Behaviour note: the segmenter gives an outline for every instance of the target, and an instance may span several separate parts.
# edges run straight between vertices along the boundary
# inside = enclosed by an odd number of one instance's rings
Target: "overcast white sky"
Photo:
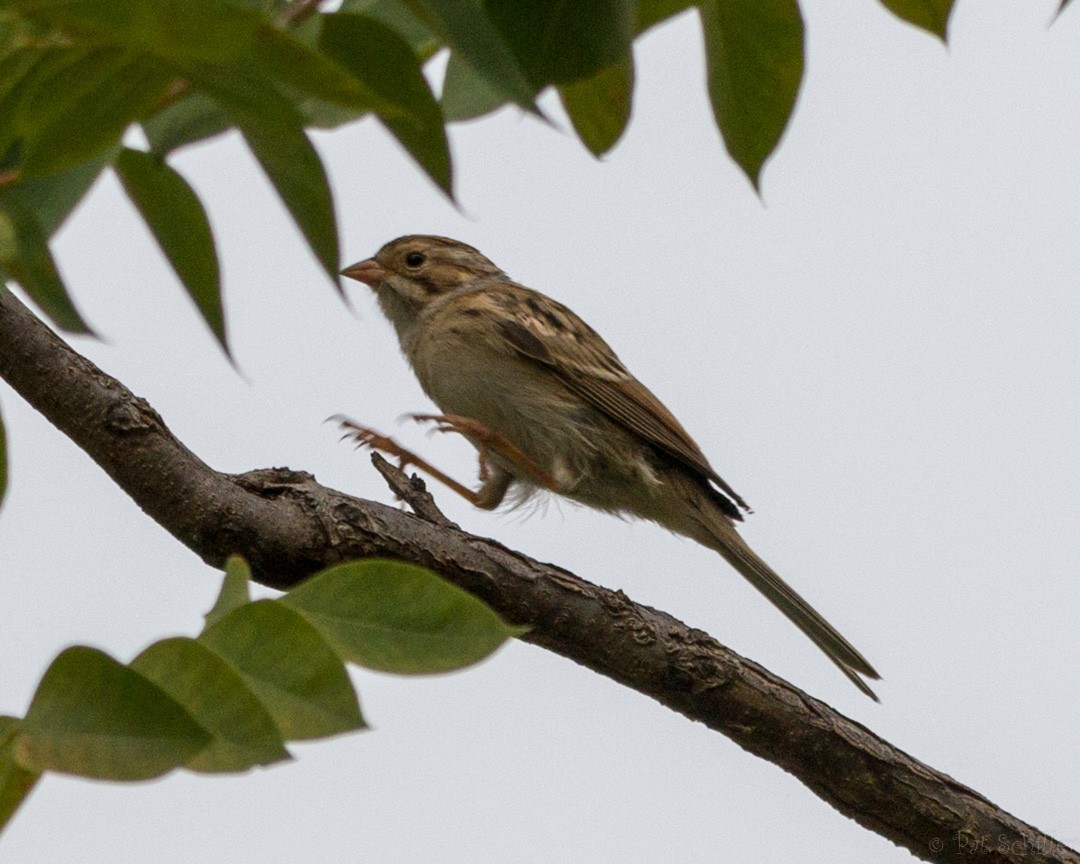
[[[793,628],[713,554],[647,523],[626,523],[561,503],[529,516],[479,513],[440,491],[440,504],[461,525],[661,608],[710,633],[1067,844],[1080,846],[1080,639],[1080,291],[1080,110],[1080,8],[1048,28],[1058,0],[960,0],[948,48],[896,20],[871,0],[806,0],[808,70],[792,126],[764,174],[762,203],[723,151],[705,100],[697,23],[687,15],[639,43],[635,117],[621,145],[601,164],[574,141],[510,110],[452,131],[462,211],[455,210],[372,120],[318,138],[337,198],[347,264],[404,232],[444,233],[474,244],[517,279],[563,300],[605,335],[631,369],[677,413],[723,476],[756,507],[744,533],[884,674],[880,706],[868,702]],[[791,777],[644,697],[531,645],[511,644],[482,666],[451,676],[411,680],[358,671],[355,678],[372,732],[294,748],[297,762],[244,776],[211,778],[182,772],[138,787],[47,776],[0,840],[4,862],[325,862],[909,860],[909,855],[837,814]],[[383,481],[321,421],[339,411],[391,432],[400,414],[428,407],[366,287],[350,287],[357,315],[343,307],[239,141],[230,136],[175,159],[206,200],[224,259],[227,313],[241,378],[222,357],[112,178],[102,181],[57,240],[55,251],[83,312],[108,342],[76,340],[76,347],[147,399],[194,452],[224,471],[285,464],[354,494],[390,500]],[[72,642],[98,646],[125,660],[162,635],[197,632],[220,578],[147,518],[73,445],[1,384],[13,480],[1,521],[0,713],[21,713],[51,657]],[[464,478],[475,469],[468,446],[405,428],[400,436]]]

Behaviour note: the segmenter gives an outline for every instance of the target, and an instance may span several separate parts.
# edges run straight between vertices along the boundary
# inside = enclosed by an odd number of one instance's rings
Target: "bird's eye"
[[[426,257],[423,253],[416,251],[406,254],[405,261],[406,265],[412,268],[416,268],[422,265],[426,261]]]

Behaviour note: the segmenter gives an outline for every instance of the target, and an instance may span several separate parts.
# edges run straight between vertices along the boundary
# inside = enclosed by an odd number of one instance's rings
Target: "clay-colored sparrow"
[[[877,699],[861,677],[880,678],[865,658],[747,546],[733,526],[748,505],[708,464],[701,450],[668,409],[628,371],[605,341],[572,311],[548,297],[514,282],[476,249],[445,237],[405,236],[384,245],[375,256],[345,269],[342,274],[371,286],[424,390],[446,414],[440,428],[462,432],[480,450],[482,487],[475,493],[450,480],[451,485],[480,507],[496,508],[513,485],[525,493],[542,487],[597,509],[649,519],[715,550],[783,612],[866,694]],[[351,425],[358,441],[392,452],[448,481],[441,473],[373,431]]]

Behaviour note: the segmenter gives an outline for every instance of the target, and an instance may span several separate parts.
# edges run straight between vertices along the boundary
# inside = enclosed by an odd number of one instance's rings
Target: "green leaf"
[[[758,189],[762,164],[776,147],[792,111],[801,81],[803,66],[803,25],[796,0],[702,0],[699,7],[704,32],[709,92],[715,118],[729,152]]]
[[[507,639],[524,631],[504,624],[492,610],[476,598],[426,569],[394,561],[368,560],[329,567],[284,595],[279,601],[297,610],[312,622],[342,657],[369,668],[405,674],[437,673],[458,669],[484,659]]]
[[[94,57],[95,68],[69,69],[61,81],[53,81],[51,89],[40,95],[53,103],[47,113],[47,122],[42,123],[27,140],[22,165],[22,175],[29,177],[72,167],[118,144],[121,136],[131,123],[143,117],[160,99],[169,82],[168,74],[148,61],[135,57],[117,58],[116,65],[102,69],[100,63],[106,58]],[[56,92],[66,92],[69,97],[63,111],[57,110]],[[75,87],[75,80],[85,81],[85,89]]]
[[[323,17],[323,26],[319,41],[319,48],[386,101],[402,109],[399,115],[380,113],[380,118],[406,149],[444,192],[452,198],[452,174],[450,157],[442,114],[424,76],[420,62],[405,41],[393,30],[378,21],[351,14],[330,14]]]
[[[0,716],[0,832],[2,830],[37,782],[40,773],[27,770],[18,764],[15,758],[14,742],[22,722],[14,717]]]
[[[2,196],[5,200],[13,201],[34,215],[44,234],[52,236],[83,197],[105,167],[113,162],[120,151],[120,146],[113,146],[75,167],[38,177],[23,179],[3,191]]]
[[[251,571],[246,561],[238,555],[231,555],[227,560],[225,566],[225,573],[219,594],[213,607],[204,617],[208,626],[213,625],[235,609],[240,607],[250,602],[250,591]]]
[[[233,667],[204,644],[183,636],[160,641],[148,647],[130,664],[132,669],[154,683],[186,709],[202,728],[214,735],[209,744],[185,764],[193,770],[207,772],[240,771],[290,758],[278,729],[271,715]]]
[[[887,9],[903,20],[923,29],[945,41],[948,21],[954,0],[879,0]],[[1064,8],[1068,0],[1062,0],[1059,12]]]
[[[2,506],[6,494],[8,479],[6,434],[2,415],[0,415],[0,506]]]
[[[115,168],[129,198],[137,208],[204,319],[228,356],[229,352],[227,343],[217,254],[207,215],[197,196],[184,179],[161,159],[151,154],[125,148],[116,161]]]
[[[82,43],[106,46],[122,46],[169,60],[186,63],[227,64],[250,52],[256,30],[266,19],[264,14],[221,0],[57,0],[7,0],[8,4],[33,19],[45,22],[79,36]]]
[[[95,649],[78,646],[64,650],[52,663],[40,683],[14,745],[18,765],[32,772],[50,770],[93,778],[119,780],[151,779],[188,762],[211,741],[211,737],[178,703],[143,676]]]
[[[626,58],[633,34],[635,7],[631,0],[533,0],[529,4],[516,0],[487,0],[484,4],[489,17],[511,48],[526,76],[537,89],[550,83],[563,84],[591,77],[607,67],[620,63]]]
[[[291,0],[227,0],[231,4],[248,8],[259,10],[272,17],[276,17],[290,5]]]
[[[367,112],[344,108],[334,104],[308,97],[300,97],[297,101],[296,106],[303,118],[305,128],[334,129],[363,117]]]
[[[597,158],[612,149],[624,132],[630,119],[634,77],[633,58],[628,54],[622,62],[607,68],[591,78],[562,86],[559,91],[562,103],[579,137]]]
[[[635,23],[635,33],[639,35],[657,24],[682,12],[694,5],[693,0],[637,0]]]
[[[456,122],[470,120],[492,112],[511,102],[500,90],[492,85],[457,54],[451,54],[446,68],[441,97],[441,110],[447,122]]]
[[[7,53],[19,45],[37,40],[44,36],[48,35],[49,28],[20,16],[6,8],[7,3],[0,14],[0,53]]]
[[[39,67],[48,53],[48,48],[17,46],[5,51],[0,60],[0,170],[7,171],[14,170],[22,158],[25,147],[25,131],[21,128],[27,123],[24,117],[26,101],[23,95],[36,75],[42,74]]]
[[[212,624],[199,636],[199,640],[233,665],[270,713],[283,735],[290,740],[319,738],[365,727],[354,690],[342,662],[317,629],[300,614],[277,601],[261,600],[237,608]]]
[[[352,107],[342,104],[341,100],[331,102],[311,95],[296,87],[285,86],[286,95],[291,98],[295,107],[303,118],[304,126],[310,128],[333,129],[354,121],[367,114],[375,102],[382,104],[381,100],[372,93],[363,107]],[[320,14],[308,18],[290,30],[291,36],[301,41],[312,51],[319,51],[318,45],[325,15]],[[343,74],[344,68],[338,68],[335,74]]]
[[[205,70],[200,85],[223,104],[240,129],[249,147],[259,162],[322,266],[338,290],[339,250],[338,237],[330,188],[321,162],[302,127],[302,119],[289,102],[272,88],[255,79],[225,70],[212,76]]]
[[[12,198],[0,195],[0,267],[23,288],[30,297],[58,327],[72,333],[91,334],[90,328],[84,323],[72,303],[56,268],[44,235],[36,218]]]
[[[80,32],[84,38],[96,44],[121,46],[155,56],[189,77],[199,77],[200,71],[245,65],[251,73],[256,67],[280,83],[326,101],[365,111],[380,106],[357,80],[285,29],[280,28],[258,9],[221,0],[110,0],[109,4],[90,0],[14,0],[17,4],[34,8],[35,13],[57,25]]]
[[[204,93],[193,91],[183,98],[143,121],[143,128],[150,143],[152,152],[162,156],[182,146],[208,139],[229,129],[232,125],[229,115],[219,104]]]
[[[459,54],[482,77],[508,100],[533,113],[539,113],[534,101],[536,90],[527,78],[503,36],[491,21],[480,0],[405,0],[406,5],[419,18],[455,53]]]
[[[634,23],[634,7],[629,0],[591,0],[570,4],[557,0],[545,0],[528,6],[509,0],[486,0],[485,9],[503,41],[508,45],[534,92],[551,83],[567,84],[591,78],[608,67],[628,62]],[[448,121],[468,120],[490,112],[513,100],[489,71],[481,67],[475,57],[453,45],[454,49],[447,67],[442,94],[443,112]]]
[[[147,112],[158,102],[170,79],[169,73],[148,59],[120,48],[54,47],[41,50],[34,49],[37,59],[25,73],[15,89],[5,97],[0,113],[5,122],[5,140],[16,141],[19,151],[18,168],[21,176],[41,175],[75,166],[116,144],[127,126]]]
[[[358,13],[377,20],[394,30],[405,39],[421,61],[427,61],[441,46],[440,42],[428,27],[410,11],[402,0],[345,0],[338,11],[342,13]]]
[[[288,33],[272,26],[264,25],[257,30],[256,55],[260,68],[270,73],[279,83],[311,97],[360,113],[372,110],[393,114],[397,109],[381,98],[365,80],[357,77],[351,68],[337,62]],[[376,45],[376,63],[383,61],[383,51],[394,52],[389,60],[396,63],[399,37],[391,30],[391,46]],[[332,15],[320,16],[324,29]],[[414,66],[416,62],[411,50],[405,46]],[[361,52],[360,46],[355,46],[354,51]],[[366,65],[373,66],[370,58]]]

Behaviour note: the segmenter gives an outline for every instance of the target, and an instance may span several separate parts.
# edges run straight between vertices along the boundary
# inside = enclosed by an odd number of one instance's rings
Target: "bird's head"
[[[407,235],[386,243],[373,257],[344,268],[342,275],[367,284],[380,296],[380,300],[411,307],[416,313],[434,299],[464,286],[488,279],[506,279],[505,274],[476,249],[464,243],[449,238],[427,235]]]

